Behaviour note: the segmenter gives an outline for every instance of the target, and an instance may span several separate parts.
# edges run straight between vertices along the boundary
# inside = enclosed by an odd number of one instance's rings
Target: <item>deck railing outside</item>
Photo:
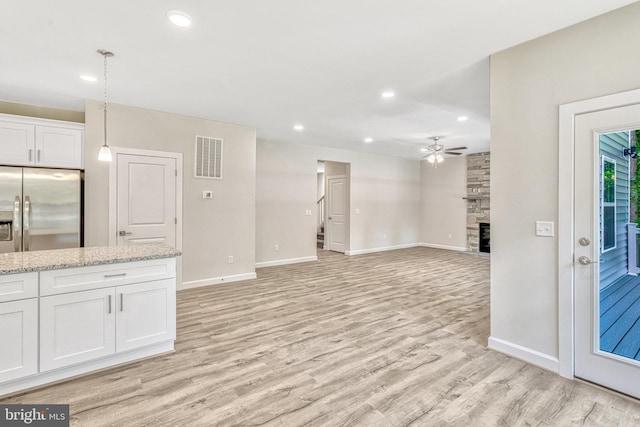
[[[640,254],[640,247],[639,249],[640,239],[638,238],[638,234],[640,231],[636,223],[627,223],[628,241],[628,273],[632,275],[638,275],[640,272],[640,263],[638,257]]]

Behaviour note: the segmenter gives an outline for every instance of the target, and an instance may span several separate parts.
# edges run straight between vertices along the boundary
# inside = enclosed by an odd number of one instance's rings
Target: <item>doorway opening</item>
[[[323,160],[318,160],[317,165],[317,208],[316,238],[318,250],[327,250],[342,253],[349,251],[349,240],[350,218],[349,211],[350,189],[350,164],[346,163]]]

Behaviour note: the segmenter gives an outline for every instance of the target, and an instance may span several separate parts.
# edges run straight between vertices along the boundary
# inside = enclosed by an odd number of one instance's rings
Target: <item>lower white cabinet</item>
[[[32,298],[23,300],[0,303],[0,337],[2,337],[2,348],[0,352],[0,382],[10,381],[15,379],[32,375],[38,372],[37,346],[38,342],[38,298]]]
[[[175,279],[169,279],[119,287],[115,289],[118,300],[118,310],[116,314],[116,352],[129,350],[169,340],[174,340],[176,335],[175,323],[176,313],[176,298]]]
[[[40,298],[40,371],[42,372],[93,360],[116,353],[135,349],[157,343],[175,339],[175,279],[166,279],[136,284],[55,295]]]
[[[42,372],[110,355],[115,352],[115,312],[114,308],[115,296],[114,287],[96,290],[64,294],[40,298],[40,371]]]

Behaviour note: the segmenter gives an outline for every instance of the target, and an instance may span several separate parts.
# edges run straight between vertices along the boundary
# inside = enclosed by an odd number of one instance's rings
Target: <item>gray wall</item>
[[[420,242],[430,246],[448,248],[459,250],[465,250],[467,246],[467,203],[463,198],[467,192],[467,156],[449,157],[435,168],[426,161],[421,161],[421,171],[420,234]]]
[[[493,55],[491,59],[491,141],[492,171],[491,188],[492,202],[491,333],[493,337],[554,357],[558,357],[558,316],[557,239],[535,237],[535,220],[551,220],[557,223],[558,195],[558,105],[628,90],[640,88],[640,57],[637,53],[637,44],[640,39],[640,2],[627,7]]]
[[[375,249],[417,244],[419,240],[420,180],[420,161],[410,160],[316,146],[310,146],[262,140],[257,141],[256,238],[256,262],[261,263],[275,262],[281,260],[302,259],[316,256],[316,244],[317,160],[349,163],[350,187],[350,222],[349,251],[357,253]],[[312,209],[313,216],[304,216],[307,209]],[[276,242],[279,246],[279,252],[274,249]],[[327,169],[326,176],[331,174]]]
[[[201,281],[234,275],[255,273],[255,132],[254,128],[113,104],[109,104],[108,122],[109,142],[112,146],[183,153],[183,282]],[[102,102],[86,101],[85,161],[85,246],[108,245],[108,231],[109,167],[107,163],[97,161],[97,154],[103,142],[103,125]],[[194,151],[194,139],[196,134],[224,139],[224,180],[193,179]],[[214,200],[202,200],[202,190],[213,190]],[[234,264],[228,264],[228,255],[234,256]]]

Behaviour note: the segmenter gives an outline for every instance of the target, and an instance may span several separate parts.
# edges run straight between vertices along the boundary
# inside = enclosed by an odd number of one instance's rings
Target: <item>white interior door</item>
[[[327,208],[328,216],[327,221],[328,249],[333,251],[345,253],[346,227],[346,209],[347,201],[346,180],[343,176],[338,178],[328,178],[328,189],[327,193],[328,199],[328,204]]]
[[[609,276],[611,258],[606,254],[609,249],[624,245],[626,252],[628,238],[618,232],[617,243],[603,232],[607,225],[603,207],[612,202],[605,196],[607,180],[612,180],[614,187],[617,180],[629,179],[616,172],[615,162],[601,154],[601,135],[612,132],[636,129],[640,128],[640,104],[577,115],[575,119],[575,175],[574,180],[575,208],[573,253],[574,251],[575,339],[574,362],[575,376],[619,391],[640,399],[640,361],[631,356],[619,354],[606,344],[612,324],[606,315],[613,307],[606,301],[609,288],[601,289],[601,282],[605,283],[605,275]],[[631,334],[630,339],[640,346],[638,338],[631,336],[640,332],[640,298],[634,303],[629,299],[616,309],[619,315],[634,316],[639,326],[637,331],[620,331],[621,339],[627,334]],[[629,280],[629,287],[620,294],[621,298],[631,292],[640,293],[640,277],[617,273],[616,279]],[[618,212],[613,213],[614,218],[625,217]],[[629,245],[634,245],[633,239],[629,239]],[[628,160],[618,159],[620,163]],[[624,197],[623,192],[617,195]]]
[[[116,158],[117,180],[116,200],[117,208],[117,244],[122,245],[146,243],[164,243],[176,248],[177,218],[176,207],[177,163],[174,157],[151,156],[117,153]]]

